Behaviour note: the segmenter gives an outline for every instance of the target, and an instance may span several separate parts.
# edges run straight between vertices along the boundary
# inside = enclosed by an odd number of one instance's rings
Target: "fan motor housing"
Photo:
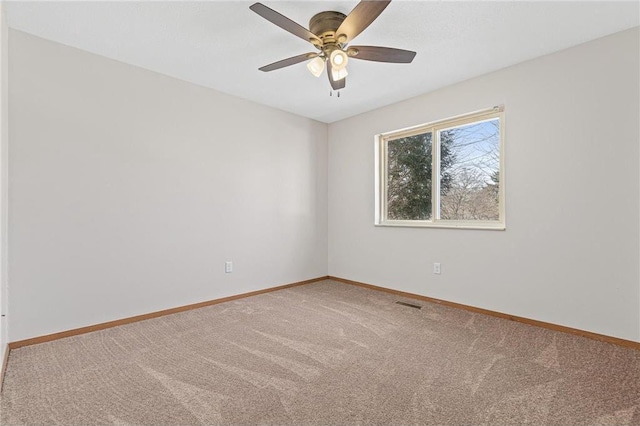
[[[324,44],[329,43],[335,43],[337,42],[335,33],[347,16],[341,12],[333,11],[325,11],[317,14],[312,17],[309,22],[309,30],[320,38]]]

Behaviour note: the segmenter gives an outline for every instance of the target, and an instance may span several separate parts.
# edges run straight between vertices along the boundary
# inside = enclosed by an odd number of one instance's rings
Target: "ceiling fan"
[[[372,61],[394,63],[411,63],[417,52],[400,49],[376,46],[349,46],[348,44],[374,21],[388,5],[391,0],[382,1],[362,0],[356,6],[348,15],[334,11],[324,11],[313,16],[309,22],[309,30],[281,14],[260,3],[253,4],[250,9],[264,18],[285,30],[311,43],[319,51],[306,53],[281,60],[259,68],[260,71],[268,72],[306,61],[308,69],[314,76],[319,77],[326,67],[330,84],[333,90],[343,89],[346,84],[346,78],[348,74],[346,68],[349,58]]]

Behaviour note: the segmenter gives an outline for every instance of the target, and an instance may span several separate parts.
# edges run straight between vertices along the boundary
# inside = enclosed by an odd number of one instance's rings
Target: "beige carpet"
[[[393,295],[329,281],[316,283],[11,351],[1,403],[1,424],[176,424],[330,424],[433,424],[456,425],[543,424],[640,425],[640,351],[625,348],[433,304],[412,301],[423,306],[421,310],[393,303],[399,299]]]

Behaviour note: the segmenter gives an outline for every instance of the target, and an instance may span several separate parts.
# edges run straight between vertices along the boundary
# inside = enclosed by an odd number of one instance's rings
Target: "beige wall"
[[[449,87],[329,125],[329,274],[336,276],[632,340],[640,341],[639,226],[639,115],[639,30],[635,28]],[[374,135],[380,133],[482,109],[501,104],[506,107],[506,231],[374,227]],[[434,261],[442,263],[442,275],[432,274]]]
[[[7,70],[8,62],[8,29],[2,3],[0,1],[0,312],[3,316],[0,316],[0,365],[4,358],[8,337],[8,305],[7,252],[7,212],[8,204],[7,200],[8,192],[7,166],[8,120],[8,98],[7,93],[8,74]]]
[[[327,267],[326,124],[292,115],[12,30],[10,34],[10,215],[10,340],[13,341],[326,275]],[[234,273],[224,274],[224,261],[234,261]]]

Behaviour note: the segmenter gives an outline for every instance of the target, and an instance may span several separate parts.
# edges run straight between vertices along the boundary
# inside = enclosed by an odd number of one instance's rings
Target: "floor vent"
[[[419,305],[409,303],[400,301],[396,301],[395,303],[401,305],[417,309],[421,309],[421,306]]]

